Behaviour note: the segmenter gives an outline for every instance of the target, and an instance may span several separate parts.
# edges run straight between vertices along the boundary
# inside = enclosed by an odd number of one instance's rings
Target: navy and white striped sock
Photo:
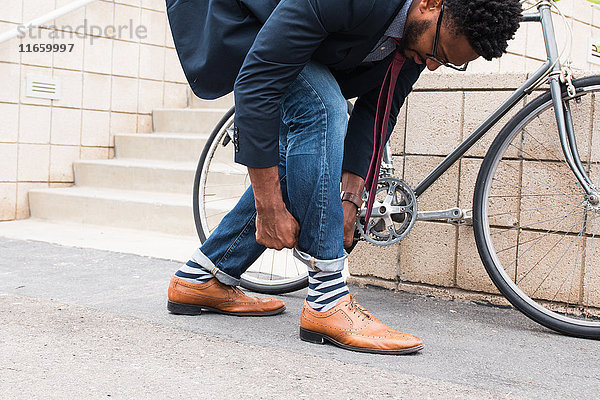
[[[178,277],[192,283],[203,283],[208,281],[214,277],[210,272],[200,265],[190,260],[180,268],[174,275]]]
[[[309,284],[308,295],[306,299],[307,302],[310,307],[317,311],[324,312],[334,307],[338,300],[349,293],[341,271],[337,272],[319,272],[309,271]]]

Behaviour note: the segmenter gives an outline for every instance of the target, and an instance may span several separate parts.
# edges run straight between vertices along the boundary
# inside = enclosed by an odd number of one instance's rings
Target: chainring
[[[370,220],[367,227],[366,234],[364,228],[366,212],[366,208],[362,207],[357,217],[357,230],[362,238],[375,245],[382,246],[387,246],[395,244],[399,242],[406,236],[413,226],[417,216],[417,202],[416,197],[413,191],[404,181],[391,177],[379,178]],[[366,200],[366,191],[363,195],[363,199]]]

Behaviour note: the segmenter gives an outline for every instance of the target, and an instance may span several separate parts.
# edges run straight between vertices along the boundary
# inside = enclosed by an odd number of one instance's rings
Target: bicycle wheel
[[[221,220],[234,206],[250,184],[246,168],[234,162],[234,147],[228,129],[233,127],[234,108],[231,108],[219,122],[210,135],[204,148],[197,167],[194,181],[193,200],[194,219],[199,237],[202,243],[218,225]],[[290,249],[277,250],[267,249],[251,267],[242,275],[241,286],[253,291],[269,294],[280,294],[302,289],[308,285],[307,267],[294,257]]]
[[[582,188],[567,164],[561,149],[551,96],[548,92],[534,99],[512,118],[495,139],[483,161],[475,186],[473,223],[478,250],[487,272],[498,289],[516,308],[535,321],[549,328],[568,335],[600,339],[600,207],[589,203]],[[600,187],[599,125],[597,121],[600,116],[600,75],[575,81],[576,95],[572,98],[563,92],[563,101],[572,111],[579,158],[596,187]]]

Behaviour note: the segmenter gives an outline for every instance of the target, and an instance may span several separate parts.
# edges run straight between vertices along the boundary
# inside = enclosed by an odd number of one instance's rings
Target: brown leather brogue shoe
[[[356,351],[383,354],[408,354],[416,352],[423,348],[422,340],[415,336],[397,331],[387,326],[381,322],[360,305],[348,294],[340,299],[333,308],[325,312],[314,311],[305,300],[301,315],[300,336],[302,340],[314,343],[323,344],[327,341],[345,349]]]
[[[169,285],[167,309],[173,314],[200,315],[203,309],[223,314],[241,316],[266,316],[279,314],[285,310],[285,306],[282,300],[271,298],[258,298],[245,295],[241,290],[236,287],[226,285],[214,278],[202,284],[195,284],[173,276]]]

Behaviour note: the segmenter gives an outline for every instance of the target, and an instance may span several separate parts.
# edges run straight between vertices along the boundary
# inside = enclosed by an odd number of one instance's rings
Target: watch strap
[[[358,194],[350,192],[343,191],[341,195],[341,200],[344,201],[348,201],[352,203],[359,209],[361,208],[363,202],[362,198]]]

